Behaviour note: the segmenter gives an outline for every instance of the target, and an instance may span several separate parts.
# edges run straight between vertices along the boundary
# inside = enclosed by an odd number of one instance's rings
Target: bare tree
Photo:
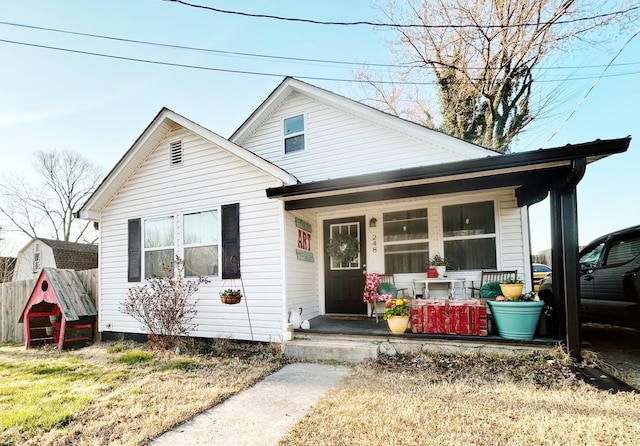
[[[95,189],[103,176],[103,170],[75,152],[54,150],[35,152],[35,168],[38,181],[33,183],[21,176],[5,177],[0,185],[0,213],[4,215],[10,224],[7,229],[19,231],[31,237],[44,237],[67,241],[75,241],[96,242],[96,233],[89,222],[74,218],[75,214]]]
[[[617,7],[623,8],[618,1],[607,2],[607,11],[603,11],[602,3],[589,0],[406,0],[405,2],[389,1],[379,7],[388,20],[397,25],[394,29],[400,38],[388,42],[397,62],[408,68],[389,74],[398,84],[377,83],[373,79],[380,76],[361,70],[356,76],[367,81],[368,99],[374,107],[432,126],[432,116],[440,117],[440,127],[444,132],[499,151],[506,151],[513,138],[552,104],[557,97],[557,90],[533,101],[535,71],[550,54],[556,54],[578,40],[584,41],[592,30],[599,30],[615,21],[631,23],[638,9],[630,8],[627,14],[602,14]],[[435,81],[438,99],[431,102],[439,105],[439,111],[429,104],[422,92],[416,92],[415,83]],[[420,23],[420,27],[401,26]]]

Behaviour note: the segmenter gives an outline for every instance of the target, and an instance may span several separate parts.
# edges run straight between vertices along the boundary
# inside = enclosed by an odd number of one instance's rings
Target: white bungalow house
[[[629,139],[606,141],[507,155],[501,154],[387,114],[299,80],[286,78],[228,140],[168,109],[162,109],[80,210],[79,217],[100,223],[100,274],[99,331],[107,333],[144,333],[140,324],[118,310],[129,288],[160,270],[160,262],[178,255],[186,260],[186,275],[207,275],[212,281],[199,290],[195,336],[280,341],[285,338],[289,312],[301,307],[303,320],[326,314],[367,315],[368,309],[362,298],[365,271],[394,274],[396,284],[414,295],[423,292],[412,281],[424,277],[429,256],[439,252],[451,261],[449,276],[478,281],[482,269],[515,269],[531,290],[528,206],[544,198],[551,190],[555,216],[569,216],[570,223],[559,223],[554,232],[557,243],[577,244],[576,225],[567,208],[575,201],[575,186],[586,163],[627,149]],[[360,254],[351,262],[341,262],[331,258],[325,248],[333,235],[346,232],[360,240]],[[245,296],[241,305],[223,305],[218,296],[221,289],[243,287]]]

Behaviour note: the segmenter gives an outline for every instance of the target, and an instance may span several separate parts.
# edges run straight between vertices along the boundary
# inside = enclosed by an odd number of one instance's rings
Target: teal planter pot
[[[540,314],[544,303],[543,301],[521,302],[497,301],[488,301],[496,325],[500,336],[507,339],[522,340],[531,340],[533,338]]]

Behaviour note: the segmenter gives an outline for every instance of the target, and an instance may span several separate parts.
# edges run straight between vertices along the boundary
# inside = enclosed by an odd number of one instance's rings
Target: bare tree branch
[[[97,237],[89,222],[78,220],[74,216],[98,185],[103,176],[103,170],[73,151],[36,151],[34,166],[38,181],[32,183],[21,177],[4,178],[0,185],[0,212],[10,223],[10,229],[19,231],[33,238],[44,237],[67,241],[74,241],[91,239],[95,241]]]
[[[570,21],[579,17],[597,17],[593,12],[602,12],[602,3],[591,0],[414,0],[398,1],[390,0],[376,5],[387,20],[396,24],[420,22],[424,28],[396,27],[397,38],[387,42],[398,64],[408,64],[408,69],[390,72],[387,77],[392,80],[408,79],[419,82],[434,78],[439,97],[438,104],[414,104],[416,110],[439,118],[441,131],[501,151],[506,151],[514,138],[535,119],[547,112],[557,91],[551,91],[550,97],[537,101],[534,108],[531,98],[538,84],[533,73],[549,55],[567,49],[570,44],[584,40],[595,30],[601,30],[612,24],[637,23],[638,15],[601,17],[588,20]],[[369,79],[366,92],[368,101],[392,113],[398,114],[410,108],[397,106],[415,93],[408,94],[400,85],[375,84],[372,76],[363,75],[360,71],[358,77]],[[610,0],[606,9],[620,7],[625,0]]]

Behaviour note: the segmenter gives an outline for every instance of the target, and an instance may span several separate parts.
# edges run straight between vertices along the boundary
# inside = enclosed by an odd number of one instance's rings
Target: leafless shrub
[[[197,313],[197,300],[188,299],[198,290],[200,285],[210,282],[206,277],[199,277],[195,280],[188,280],[183,277],[184,261],[177,255],[174,262],[170,265],[162,264],[164,276],[155,276],[143,285],[130,287],[127,298],[121,307],[121,312],[130,316],[142,323],[149,335],[149,341],[152,346],[163,349],[172,349],[179,344],[181,336],[185,336],[198,326],[192,322]]]

